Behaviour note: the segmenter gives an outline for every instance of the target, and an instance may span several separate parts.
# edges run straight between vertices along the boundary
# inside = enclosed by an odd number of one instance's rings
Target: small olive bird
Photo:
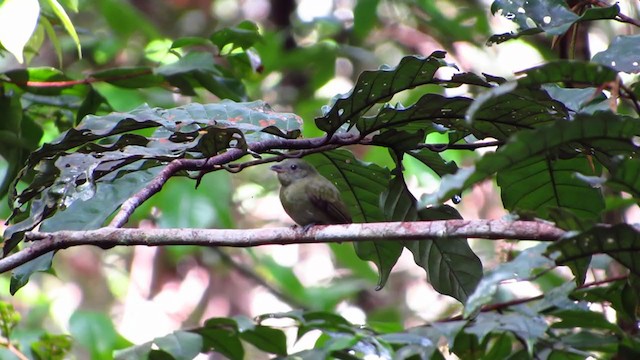
[[[292,219],[299,225],[305,228],[315,225],[340,224],[351,223],[352,219],[346,206],[342,199],[338,190],[334,184],[318,173],[312,165],[303,160],[295,158],[289,158],[269,168],[276,172],[281,185],[280,198],[283,208]]]

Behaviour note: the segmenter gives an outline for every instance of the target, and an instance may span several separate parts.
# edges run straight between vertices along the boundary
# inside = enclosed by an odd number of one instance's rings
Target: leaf
[[[361,134],[369,134],[382,129],[390,129],[401,130],[412,132],[423,131],[425,135],[434,132],[444,130],[436,126],[439,124],[455,128],[456,120],[462,120],[467,109],[472,100],[464,97],[455,97],[449,98],[436,94],[426,94],[419,99],[414,105],[406,108],[399,104],[395,106],[386,103],[378,112],[375,116],[362,116],[358,119],[353,120]]]
[[[497,0],[492,3],[491,8],[492,14],[500,13],[508,19],[516,23],[520,28],[519,33],[513,34],[513,38],[523,35],[522,32],[528,32],[525,34],[533,34],[531,30],[544,31],[551,35],[562,35],[575,23],[583,21],[589,21],[599,19],[614,19],[618,14],[620,10],[618,5],[603,8],[597,7],[588,9],[580,16],[576,14],[570,9],[564,1],[560,0],[531,1],[521,0]],[[497,40],[492,37],[491,42],[498,42]],[[507,39],[502,39],[499,42],[505,41]]]
[[[599,189],[593,187],[578,178],[575,174],[592,174],[593,170],[589,161],[586,157],[579,157],[563,160],[540,156],[534,156],[517,164],[499,172],[497,176],[497,183],[501,190],[501,196],[505,209],[512,212],[531,211],[538,217],[544,219],[550,219],[550,210],[554,208],[569,210],[578,217],[594,221],[598,220],[605,206],[603,196]]]
[[[405,246],[412,252],[416,264],[425,270],[429,282],[439,293],[451,296],[463,303],[474,291],[482,277],[482,262],[469,246],[466,238],[448,238],[446,239],[426,239],[422,241],[411,241],[405,242]],[[447,206],[423,209],[418,212],[419,220],[426,221],[454,219],[462,219],[455,209]]]
[[[631,140],[636,134],[640,134],[640,124],[633,118],[613,114],[609,112],[598,112],[591,115],[578,113],[573,121],[562,121],[551,127],[543,127],[532,131],[522,132],[513,137],[507,144],[501,147],[494,153],[485,155],[481,160],[477,162],[475,168],[460,169],[456,174],[443,177],[440,188],[437,193],[431,196],[428,200],[433,204],[438,203],[487,178],[497,172],[518,166],[532,157],[547,153],[574,142],[578,142],[584,146],[613,155],[633,152],[635,148]]]
[[[468,109],[465,118],[465,124],[460,120],[451,123],[460,128],[467,127],[474,136],[481,139],[489,137],[504,141],[517,132],[532,129],[560,121],[566,120],[570,117],[564,105],[550,97],[544,90],[519,88],[516,83],[509,82],[481,93]],[[448,126],[447,122],[441,124]]]
[[[365,71],[359,77],[355,86],[350,93],[334,98],[331,107],[324,111],[324,115],[315,119],[319,129],[332,134],[343,125],[348,122],[351,126],[375,104],[384,101],[398,92],[426,84],[433,83],[433,76],[438,68],[449,65],[444,61],[445,52],[437,51],[426,58],[411,56],[403,58],[396,68],[384,67],[376,71]]]
[[[259,349],[268,353],[284,356],[287,352],[286,335],[280,330],[271,328],[265,326],[257,325],[252,329],[248,329],[241,332],[240,337],[241,339],[250,343]]]
[[[640,234],[634,227],[628,224],[619,224],[612,226],[597,226],[588,231],[572,236],[564,238],[559,241],[554,243],[548,248],[547,253],[550,256],[560,265],[565,265],[577,260],[597,254],[606,254],[616,260],[636,275],[640,275],[640,264],[637,260],[637,253],[640,249]]]
[[[559,310],[550,312],[551,315],[559,319],[550,326],[555,329],[573,329],[577,328],[598,329],[609,330],[619,335],[623,332],[617,325],[608,321],[604,314],[597,312],[585,310]]]
[[[440,153],[429,149],[425,149],[415,150],[408,151],[407,153],[430,168],[436,174],[442,178],[444,175],[455,174],[459,169],[457,165],[454,161],[448,161],[443,158]]]
[[[360,40],[363,40],[375,26],[377,22],[377,11],[379,0],[365,0],[356,2],[353,12],[354,18],[353,29],[353,33],[356,38]]]
[[[161,66],[155,69],[154,73],[163,77],[173,85],[180,89],[186,95],[196,95],[192,88],[199,85],[206,89],[221,99],[227,99],[235,101],[240,101],[246,99],[244,85],[237,79],[225,75],[222,69],[216,65],[211,54],[206,52],[189,52],[175,62]]]
[[[73,40],[76,46],[78,58],[82,59],[82,53],[80,40],[71,21],[63,7],[55,0],[44,0],[50,7],[55,15],[59,19],[62,24],[64,28]]]
[[[610,67],[590,62],[586,62],[567,60],[556,60],[517,73],[526,76],[517,80],[518,86],[532,87],[532,86],[551,83],[577,83],[591,85],[597,87],[605,83],[613,81],[617,78],[617,72]]]
[[[640,35],[629,35],[627,36],[616,36],[605,51],[602,51],[594,55],[592,59],[593,62],[609,66],[618,71],[629,73],[636,73],[640,72],[640,65],[639,60],[636,56],[640,50]]]
[[[111,359],[113,350],[120,349],[133,345],[117,333],[111,320],[107,315],[95,312],[81,311],[75,311],[69,320],[69,327],[74,340],[88,350],[92,359]]]
[[[14,56],[20,64],[24,62],[23,50],[35,30],[40,12],[40,7],[37,0],[4,0],[0,5],[0,44]],[[14,21],[19,18],[21,21]]]
[[[386,188],[389,180],[389,171],[374,164],[369,164],[358,161],[351,153],[341,150],[336,150],[312,155],[305,158],[324,176],[333,182],[341,192],[343,199],[350,210],[354,223],[383,221],[384,216],[379,206],[380,196]],[[402,245],[396,242],[388,241],[378,241],[374,242],[354,242],[356,253],[360,259],[374,262],[378,268],[379,278],[378,286],[383,286],[390,272],[402,251]]]
[[[193,332],[181,331],[176,331],[163,337],[156,338],[152,341],[159,349],[171,355],[175,360],[192,360],[201,352],[203,341],[201,336]]]
[[[214,318],[206,320],[203,327],[192,331],[201,335],[203,339],[203,350],[212,350],[220,353],[230,359],[244,359],[244,350],[239,338],[239,334],[236,321],[228,318]]]
[[[519,313],[511,313],[501,314],[492,312],[478,314],[476,321],[464,329],[465,333],[476,335],[481,343],[489,333],[511,332],[522,340],[527,346],[527,350],[531,354],[533,350],[533,346],[544,336],[548,326],[543,317],[536,314],[530,315]]]
[[[542,243],[534,247],[522,251],[514,260],[499,265],[495,268],[484,275],[472,294],[467,298],[463,315],[466,319],[479,311],[481,307],[491,302],[498,290],[498,286],[505,280],[509,279],[524,280],[532,276],[535,270],[541,268],[548,269],[554,266],[553,261],[544,256],[545,251],[550,244]]]
[[[640,200],[640,160],[636,158],[630,158],[622,157],[624,158],[615,159],[608,167],[610,173],[610,177],[607,181],[607,185],[614,189],[626,192],[630,194],[638,201]]]
[[[111,214],[127,199],[148,183],[151,179],[155,177],[160,168],[146,170],[140,168],[142,164],[133,164],[122,169],[122,173],[114,181],[99,183],[94,190],[85,190],[94,194],[91,198],[78,198],[65,209],[57,212],[43,222],[40,231],[51,232],[61,230],[88,230],[100,228]],[[12,295],[25,285],[33,273],[43,271],[48,271],[51,267],[53,252],[41,256],[15,269],[12,273],[10,289]],[[26,229],[22,226],[22,222],[9,227],[5,232],[5,240],[4,251],[8,251],[15,246]],[[32,216],[47,217],[45,209],[41,209],[42,212],[37,212],[32,208]],[[30,226],[32,225],[33,217],[24,221]]]
[[[257,42],[262,40],[258,27],[255,23],[246,20],[233,27],[228,27],[217,31],[212,34],[210,39],[221,51],[227,44],[232,44],[230,51],[236,48],[241,48],[245,50],[253,46]]]

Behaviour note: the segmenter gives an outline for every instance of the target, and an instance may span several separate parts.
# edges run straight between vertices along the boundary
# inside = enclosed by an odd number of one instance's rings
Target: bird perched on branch
[[[274,165],[270,169],[276,172],[281,185],[280,198],[283,207],[289,216],[299,225],[306,229],[311,226],[316,225],[338,224],[351,223],[352,219],[348,209],[342,199],[339,191],[333,183],[318,173],[312,165],[303,160],[291,158]]]

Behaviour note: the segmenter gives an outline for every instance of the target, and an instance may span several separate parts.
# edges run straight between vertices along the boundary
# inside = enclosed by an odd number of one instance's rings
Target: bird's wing
[[[306,190],[312,204],[324,212],[330,219],[332,223],[337,224],[352,223],[352,218],[346,206],[342,200],[338,191],[328,180],[322,179],[325,181],[310,183]]]

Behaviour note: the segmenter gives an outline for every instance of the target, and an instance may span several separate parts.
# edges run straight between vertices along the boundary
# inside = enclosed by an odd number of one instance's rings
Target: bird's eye
[[[291,170],[295,170],[299,167],[295,164],[292,164],[290,167]]]

